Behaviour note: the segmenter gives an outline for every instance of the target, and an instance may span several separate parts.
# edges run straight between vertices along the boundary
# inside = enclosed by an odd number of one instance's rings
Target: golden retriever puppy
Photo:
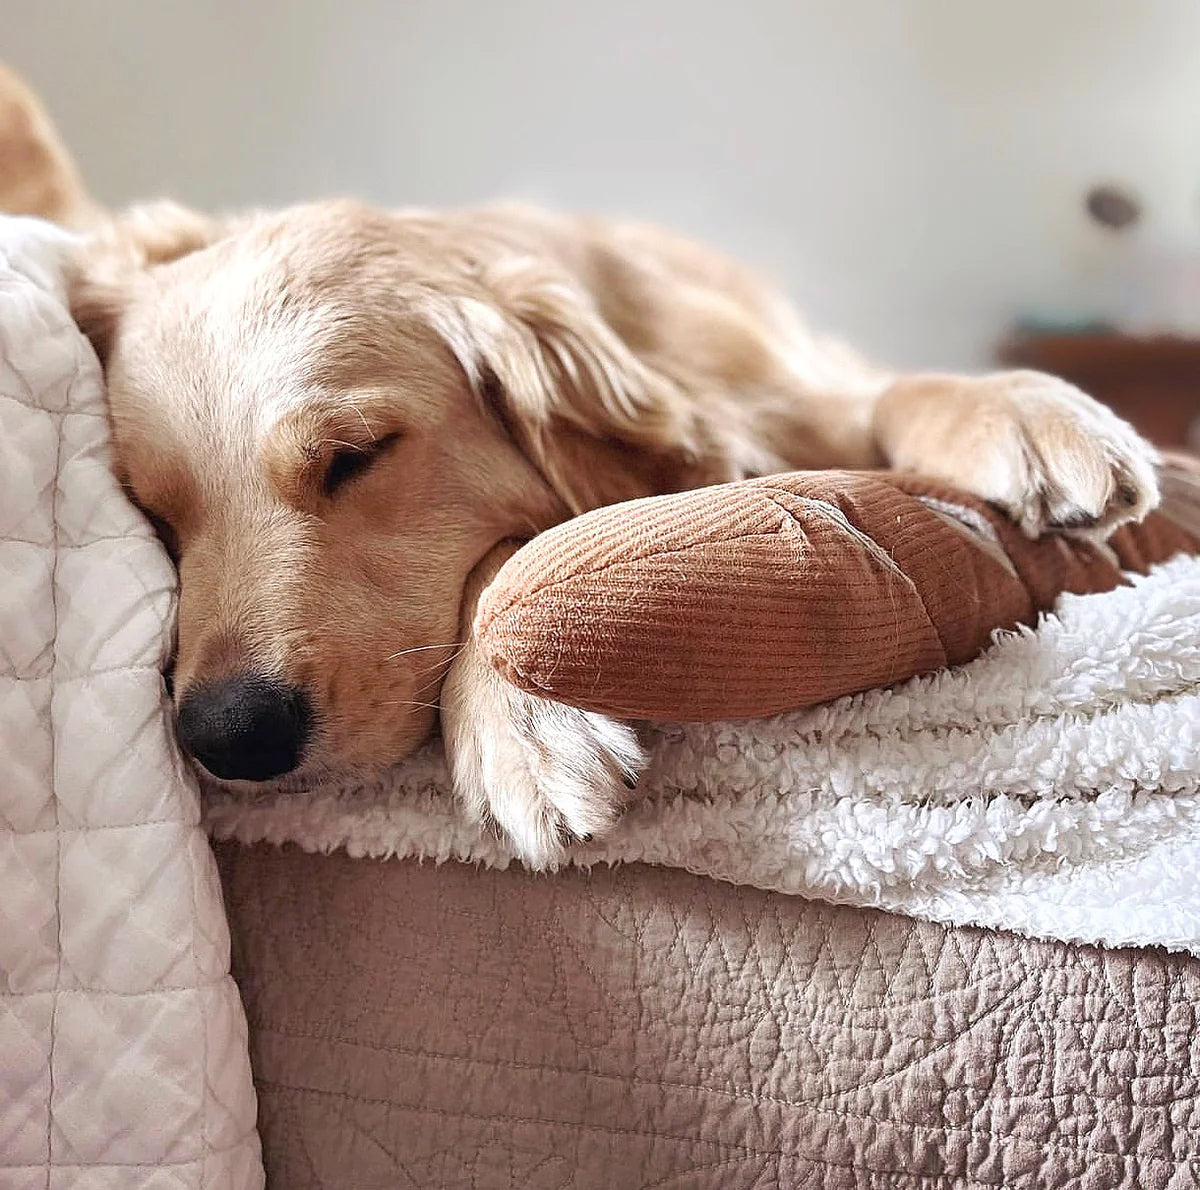
[[[522,694],[500,682],[472,653],[472,599],[498,560],[495,548],[603,503],[786,468],[887,465],[951,480],[1005,507],[1030,534],[1060,528],[1106,531],[1156,502],[1152,450],[1108,411],[1064,382],[1037,373],[894,377],[807,333],[781,298],[729,260],[655,229],[506,208],[444,213],[376,211],[350,202],[330,202],[215,223],[172,207],[143,208],[114,223],[84,255],[73,304],[107,368],[117,466],[133,497],[158,524],[178,559],[181,588],[174,687],[182,745],[219,780],[306,783],[346,769],[367,772],[406,756],[432,732],[439,707],[454,781],[468,809],[497,823],[531,864],[553,863],[567,839],[602,833],[616,817],[641,758],[630,728]]]
[[[1153,450],[1112,413],[1063,381],[1036,373],[895,376],[808,332],[782,297],[731,260],[653,228],[508,207],[452,212],[386,212],[339,200],[218,222],[163,204],[102,221],[81,254],[72,304],[106,367],[118,474],[174,553],[181,581],[174,691],[181,744],[217,780],[299,786],[348,771],[368,774],[408,755],[441,724],[455,786],[469,811],[496,824],[531,865],[553,864],[571,838],[599,835],[616,820],[642,759],[629,726],[522,694],[498,680],[471,648],[473,600],[513,543],[600,504],[783,469],[885,465],[945,479],[1002,505],[1030,534],[1061,528],[1102,533],[1146,513],[1157,501]]]

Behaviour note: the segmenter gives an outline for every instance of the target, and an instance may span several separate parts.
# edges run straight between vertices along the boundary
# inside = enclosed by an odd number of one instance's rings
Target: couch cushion
[[[1200,1175],[1200,960],[1153,951],[1114,951],[1033,941],[978,929],[951,929],[871,911],[836,907],[641,865],[539,878],[524,872],[372,861],[225,844],[218,847],[251,1031],[267,1163],[273,1183],[294,1190],[394,1190],[395,1186],[496,1188],[769,1187],[1118,1187],[1192,1185]]]

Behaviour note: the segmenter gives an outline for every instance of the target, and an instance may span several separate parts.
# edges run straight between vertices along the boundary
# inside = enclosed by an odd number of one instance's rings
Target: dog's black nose
[[[179,707],[177,729],[181,745],[214,776],[227,780],[263,781],[291,772],[299,763],[311,729],[311,712],[308,700],[302,690],[257,675],[249,674],[203,684],[186,692]]]

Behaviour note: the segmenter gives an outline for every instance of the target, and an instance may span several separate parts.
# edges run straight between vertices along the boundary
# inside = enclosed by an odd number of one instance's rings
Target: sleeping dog
[[[22,159],[66,205],[42,213],[87,226],[71,294],[74,315],[93,343],[108,376],[116,470],[176,559],[181,583],[173,689],[182,746],[219,781],[304,785],[347,771],[367,774],[407,756],[441,724],[456,788],[474,814],[491,818],[531,865],[553,863],[571,838],[602,835],[627,799],[642,756],[629,726],[541,701],[499,683],[471,648],[472,603],[509,543],[598,505],[785,469],[887,466],[951,482],[1000,505],[1031,535],[1062,528],[1104,534],[1157,503],[1153,449],[1106,409],[1062,380],[1032,372],[896,375],[809,331],[786,301],[759,277],[713,251],[652,227],[510,207],[441,212],[378,210],[343,200],[216,220],[164,203],[115,214],[97,213],[29,93],[0,81],[0,104],[33,112],[16,135],[53,148]],[[16,151],[12,132],[0,146],[0,178]]]

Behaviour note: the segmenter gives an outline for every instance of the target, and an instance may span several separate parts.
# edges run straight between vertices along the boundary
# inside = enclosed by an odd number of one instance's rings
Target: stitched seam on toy
[[[930,614],[923,595],[911,578],[899,566],[887,550],[861,529],[853,524],[839,508],[827,501],[804,497],[795,497],[811,510],[825,516],[860,542],[876,559],[905,583],[920,605],[926,624],[937,642],[942,655],[941,665],[948,665],[948,654],[945,642],[937,625]],[[799,522],[787,507],[770,494],[768,498],[799,527]],[[897,655],[899,648],[899,638],[893,644],[893,658]]]
[[[734,537],[724,537],[702,542],[691,542],[671,550],[654,550],[628,557],[617,557],[592,568],[576,570],[564,579],[548,580],[532,588],[520,591],[505,604],[491,613],[488,619],[489,624],[509,611],[513,606],[545,591],[570,583],[581,577],[593,577],[601,575],[618,566],[640,563],[649,558],[669,558],[711,545],[778,536],[779,528],[744,533]],[[812,506],[823,505],[824,509],[841,517],[840,511],[825,501],[792,493],[787,489],[755,483],[752,490],[762,493],[772,505],[784,512],[795,522],[795,518],[779,501],[777,496],[786,495]],[[898,570],[894,561],[878,544],[866,538],[875,549],[880,552],[886,564]],[[843,517],[844,524],[856,533],[861,533]]]
[[[918,498],[918,501],[950,528],[967,540],[974,549],[978,549],[998,564],[1014,579],[1021,581],[1020,576],[1010,557],[1006,554],[1000,541],[991,525],[980,514],[979,519],[980,525],[986,528],[987,533],[959,517],[952,510],[957,506],[941,501]],[[974,511],[963,507],[965,512]]]
[[[937,626],[933,621],[920,591],[881,545],[847,519],[842,512],[829,502],[813,498],[795,496],[806,508],[831,521],[858,540],[880,564],[904,581],[920,603],[927,624],[942,652],[945,664],[946,646]],[[635,564],[652,555],[656,560],[678,556],[706,548],[714,542],[692,542],[678,548],[632,558],[616,558],[594,568],[575,571],[565,578],[550,580],[519,592],[501,607],[491,612],[481,628],[485,634],[495,622],[519,604],[584,577],[595,578],[617,567]],[[772,539],[781,535],[782,527],[769,530],[757,531],[720,539],[720,544],[728,544],[757,539]],[[780,502],[773,489],[760,489],[772,505],[786,516],[793,526],[802,528],[793,511]],[[522,675],[530,685],[541,685]],[[898,639],[893,646],[894,652],[899,648]]]

